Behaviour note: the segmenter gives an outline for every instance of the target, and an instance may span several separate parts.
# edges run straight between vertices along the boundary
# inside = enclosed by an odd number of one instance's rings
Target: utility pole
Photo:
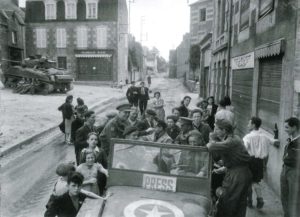
[[[144,34],[144,25],[146,21],[146,17],[145,16],[141,16],[140,25],[141,25],[140,32],[140,41],[142,45]]]
[[[131,3],[135,3],[135,0],[128,0],[128,32],[130,35],[130,30],[131,24],[130,26],[131,22],[130,23],[131,20],[130,13]]]

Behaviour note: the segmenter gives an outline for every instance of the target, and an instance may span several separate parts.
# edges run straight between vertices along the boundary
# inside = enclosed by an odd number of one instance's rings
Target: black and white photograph
[[[300,0],[0,0],[0,217],[300,217]]]

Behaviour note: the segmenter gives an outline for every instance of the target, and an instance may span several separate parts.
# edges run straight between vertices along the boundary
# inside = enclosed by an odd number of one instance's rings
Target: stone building
[[[208,33],[212,32],[212,28],[214,12],[213,1],[209,0],[199,0],[189,5],[190,7],[190,41],[191,45],[198,44],[204,36]]]
[[[236,132],[242,136],[247,132],[247,125],[251,116],[259,116],[262,120],[262,129],[266,135],[273,138],[274,134],[275,123],[278,127],[280,144],[278,148],[274,146],[270,147],[270,152],[266,171],[267,173],[266,179],[272,188],[279,194],[280,186],[280,173],[282,165],[282,158],[286,142],[287,136],[284,130],[284,121],[288,118],[292,116],[300,117],[300,33],[299,0],[282,1],[278,0],[232,0],[232,29],[230,50],[231,62],[230,90],[238,127]]]
[[[27,56],[38,54],[57,61],[58,68],[66,68],[76,75],[76,80],[97,81],[124,81],[128,76],[127,66],[128,62],[128,16],[126,0],[27,0],[26,5],[26,38]]]
[[[12,65],[21,64],[21,62],[24,58],[25,54],[25,25],[24,21],[25,15],[24,11],[18,7],[18,0],[1,0],[0,3],[0,60],[2,70],[6,71],[5,70]]]
[[[174,48],[174,50],[170,50],[169,53],[169,78],[176,78],[177,70],[177,52]]]
[[[231,32],[229,31],[231,15],[230,17],[232,5],[232,0],[229,1],[225,0],[213,0],[214,8],[214,14],[213,31],[211,49],[212,54],[211,59],[211,69],[209,77],[210,78],[209,87],[209,95],[214,96],[217,102],[226,95],[230,92],[229,82],[230,76],[229,78],[230,72],[229,63],[230,55],[228,47],[230,47],[230,40],[229,40]]]
[[[177,50],[176,55],[177,53],[177,65],[176,78],[184,80],[188,80],[188,79],[193,76],[188,73],[190,73],[189,64],[189,59],[190,41],[190,35],[191,34],[187,33],[183,36],[183,39],[179,46],[178,46],[176,50]]]

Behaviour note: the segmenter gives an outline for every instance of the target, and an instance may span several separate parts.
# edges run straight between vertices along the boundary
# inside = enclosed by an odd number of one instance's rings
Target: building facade
[[[191,34],[187,33],[183,36],[183,39],[179,46],[178,46],[176,50],[178,51],[176,52],[177,58],[177,64],[176,69],[177,67],[176,74],[176,78],[184,80],[184,81],[189,80],[190,76],[191,77],[190,73],[189,64],[189,59],[190,41],[190,35]]]
[[[212,28],[214,12],[213,1],[209,0],[199,0],[189,5],[190,7],[190,41],[191,45],[194,45],[199,43],[206,34],[212,32]]]
[[[231,13],[232,6],[232,1],[222,0],[213,0],[214,8],[214,14],[213,31],[211,49],[212,54],[211,59],[211,68],[209,77],[210,82],[209,87],[210,96],[214,96],[217,102],[221,99],[226,95],[230,94],[230,72],[230,63],[229,65],[230,57],[230,42],[229,38],[230,38],[231,31],[229,31],[230,27]]]
[[[169,73],[169,78],[176,78],[177,70],[177,52],[174,48],[174,50],[170,50],[169,53],[169,70],[168,75]]]
[[[0,57],[1,69],[4,71],[8,69],[11,65],[21,64],[21,63],[25,56],[25,25],[24,21],[25,15],[24,11],[18,7],[18,1],[2,0],[0,3],[0,40]]]
[[[76,76],[76,80],[97,81],[125,81],[128,76],[128,16],[126,0],[31,0],[27,0],[26,5],[26,36],[27,56],[33,56],[38,54],[57,61],[57,67],[67,69]]]
[[[279,147],[275,146],[270,147],[266,174],[266,179],[269,185],[279,194],[280,188],[280,175],[282,164],[282,158],[287,137],[284,128],[284,123],[286,119],[292,116],[300,118],[300,28],[299,7],[295,7],[300,4],[299,0],[284,1],[278,0],[233,0],[227,3],[222,3],[222,0],[215,0],[215,6],[217,12],[215,26],[214,24],[212,67],[214,68],[211,79],[212,80],[210,92],[218,99],[222,98],[226,93],[231,96],[238,128],[235,130],[240,136],[244,136],[247,132],[247,125],[251,116],[259,116],[262,120],[262,130],[269,138],[274,138],[275,124],[278,128],[280,145],[279,143]],[[223,25],[218,19],[224,15],[225,13],[225,22]]]

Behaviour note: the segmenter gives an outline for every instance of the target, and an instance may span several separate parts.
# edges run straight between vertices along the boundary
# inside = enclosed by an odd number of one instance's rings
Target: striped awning
[[[267,44],[265,44],[256,48],[255,49],[255,57],[258,58],[264,58],[279,55],[279,54],[284,52],[284,39],[281,39]]]
[[[109,58],[113,55],[111,54],[75,54],[75,57],[78,58]]]

